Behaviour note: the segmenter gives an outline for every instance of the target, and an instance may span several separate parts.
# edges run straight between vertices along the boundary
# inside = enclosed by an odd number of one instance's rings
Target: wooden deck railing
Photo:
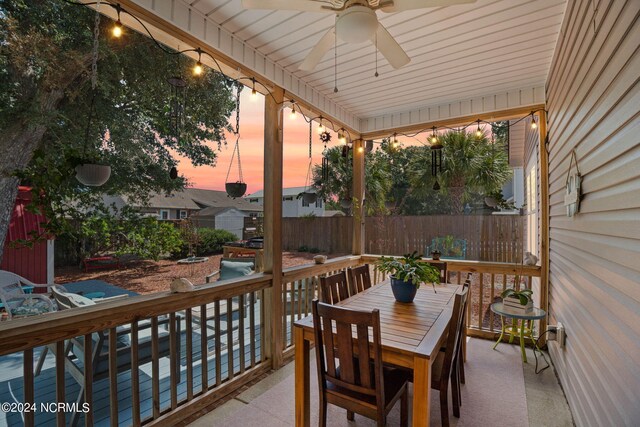
[[[200,286],[192,292],[173,294],[166,292],[123,299],[0,324],[0,357],[22,351],[24,367],[22,393],[17,393],[18,403],[33,405],[37,410],[24,413],[24,425],[66,425],[74,422],[77,411],[72,413],[42,414],[39,406],[41,402],[66,402],[75,400],[75,396],[67,396],[70,388],[80,393],[76,402],[88,402],[88,412],[81,415],[88,426],[98,423],[137,425],[148,423],[162,425],[170,425],[234,390],[271,368],[267,358],[264,329],[264,293],[271,285],[271,275],[258,274],[245,279]],[[35,348],[47,348],[55,354],[53,367],[46,365],[39,379],[34,372]],[[98,388],[94,382],[100,373],[109,380]],[[44,387],[42,382],[47,375],[55,387]],[[106,356],[94,355],[103,342]],[[150,376],[140,369],[143,364],[150,364]],[[124,331],[128,338],[126,343],[120,341]],[[121,391],[131,398],[122,400]],[[125,370],[131,377],[122,378]],[[92,359],[95,363],[81,363]]]
[[[200,286],[192,292],[176,294],[164,293],[134,297],[0,324],[0,364],[3,356],[21,353],[23,362],[22,387],[14,394],[21,403],[59,402],[74,401],[69,392],[80,393],[78,402],[89,401],[89,412],[80,416],[88,426],[98,423],[114,425],[171,424],[215,402],[271,368],[270,339],[265,333],[271,311],[265,305],[265,293],[272,290],[272,276],[258,273],[245,279]],[[448,261],[448,282],[462,283],[470,273],[472,280],[467,329],[470,336],[493,338],[501,325],[488,308],[506,286],[513,287],[515,275],[524,279],[514,283],[531,289],[540,273],[540,267],[469,261]],[[386,278],[374,268],[379,255],[335,257],[324,264],[311,264],[285,269],[282,275],[283,314],[278,326],[282,328],[284,358],[292,355],[294,350],[291,333],[294,322],[310,314],[312,300],[318,296],[319,277],[369,262],[373,282],[378,283]],[[29,412],[24,415],[24,425],[65,425],[73,420],[70,413],[48,414]],[[48,358],[40,375],[40,363],[34,371],[34,365],[45,346],[56,355]],[[107,356],[98,361],[93,354],[103,344]],[[123,366],[120,359],[125,352],[131,360]],[[118,338],[127,335],[129,342],[123,345]],[[48,376],[48,387],[39,387]],[[83,364],[81,360],[94,360],[93,364]],[[76,358],[64,358],[74,352]],[[77,345],[75,352],[70,343]]]

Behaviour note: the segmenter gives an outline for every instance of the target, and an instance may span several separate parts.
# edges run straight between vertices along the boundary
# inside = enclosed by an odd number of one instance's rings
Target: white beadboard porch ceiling
[[[338,92],[334,93],[334,51],[333,47],[312,72],[303,72],[296,69],[310,50],[334,23],[334,14],[289,11],[243,10],[240,0],[181,0],[292,74],[353,115],[362,119],[417,109],[512,90],[544,87],[565,7],[565,0],[480,0],[476,3],[387,14],[377,10],[379,20],[397,40],[412,60],[407,66],[395,71],[370,43],[355,45],[338,42],[337,51],[338,75]],[[379,77],[374,77],[377,56]]]

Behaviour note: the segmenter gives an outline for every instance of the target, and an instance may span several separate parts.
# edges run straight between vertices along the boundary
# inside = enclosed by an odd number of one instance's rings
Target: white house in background
[[[288,188],[283,188],[282,205],[283,217],[299,217],[312,214],[319,217],[324,216],[325,208],[325,204],[323,200],[318,198],[316,202],[311,204],[305,203],[302,198],[298,198],[299,194],[305,191],[306,187],[292,187]],[[260,206],[261,211],[264,203],[264,190],[260,190],[244,197],[248,202],[255,206]]]
[[[262,216],[262,206],[252,204],[241,198],[234,199],[227,196],[226,191],[221,191],[191,188],[185,188],[184,190],[171,193],[156,193],[151,195],[147,204],[142,204],[131,201],[126,196],[103,196],[103,202],[108,206],[113,205],[119,210],[126,206],[130,206],[136,209],[144,215],[155,217],[160,220],[179,220],[193,217],[194,222],[197,226],[228,230],[241,238],[245,217],[255,217]]]

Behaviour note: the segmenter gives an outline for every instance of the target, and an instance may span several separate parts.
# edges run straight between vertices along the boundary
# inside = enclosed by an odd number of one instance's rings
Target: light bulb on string
[[[399,144],[398,140],[397,139],[397,133],[394,133],[394,136],[392,146],[394,148],[398,148]]]
[[[361,144],[357,149],[358,153],[362,153],[364,152],[364,148]]]
[[[204,70],[203,65],[201,62],[201,56],[202,52],[200,48],[196,49],[196,51],[198,54],[198,60],[193,68],[193,75],[198,76],[202,75],[202,74]]]
[[[438,139],[436,133],[436,128],[435,125],[432,129],[432,135],[430,139],[430,140],[432,144],[436,144],[438,141]]]
[[[534,113],[531,113],[531,129],[537,129],[537,124],[536,122]]]
[[[478,123],[476,132],[475,133],[478,138],[482,137],[483,135],[483,133],[480,127],[480,119],[478,119],[477,122]]]
[[[345,135],[344,130],[345,129],[341,128],[338,134],[338,140],[342,145],[346,145],[347,143],[347,139]]]
[[[117,15],[117,20],[114,24],[111,31],[114,38],[119,38],[122,36],[123,32],[123,26],[121,22],[120,17],[121,8],[119,4],[114,7],[116,7]]]
[[[251,78],[252,84],[252,88],[251,97],[252,101],[255,101],[257,98],[257,91],[255,87],[256,80],[254,79],[256,78]]]
[[[292,104],[291,110],[290,117],[291,120],[295,120],[297,116],[295,108],[295,104]]]
[[[319,124],[317,129],[317,133],[319,134],[323,134],[321,133],[325,132],[325,128],[322,122],[323,119],[321,115],[319,118]]]

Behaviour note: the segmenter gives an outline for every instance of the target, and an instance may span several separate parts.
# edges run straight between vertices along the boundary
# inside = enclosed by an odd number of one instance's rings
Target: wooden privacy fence
[[[426,249],[434,238],[450,235],[467,241],[466,259],[496,262],[519,262],[519,256],[523,253],[525,217],[514,215],[436,215],[432,216],[401,216],[367,217],[365,221],[365,253],[399,255],[416,250],[426,255]],[[282,223],[283,233],[283,249],[288,250],[297,250],[302,247],[333,253],[350,253],[353,225],[353,217],[317,217],[315,218],[284,218]]]

